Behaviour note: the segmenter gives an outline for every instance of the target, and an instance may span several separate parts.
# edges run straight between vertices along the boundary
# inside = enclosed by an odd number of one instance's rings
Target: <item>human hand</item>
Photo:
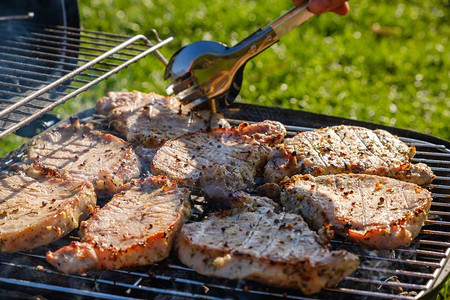
[[[331,11],[337,14],[342,15],[346,15],[349,11],[349,3],[344,0],[309,0],[309,9],[312,13],[316,14],[320,14],[329,11]],[[298,4],[306,1],[302,0],[293,0],[294,4]]]

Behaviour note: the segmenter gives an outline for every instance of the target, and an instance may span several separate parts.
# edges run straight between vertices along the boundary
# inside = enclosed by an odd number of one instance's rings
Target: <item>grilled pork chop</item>
[[[276,213],[268,198],[251,197],[237,194],[244,201],[252,200],[253,203],[247,204],[230,211],[222,212],[212,215],[200,222],[186,224],[181,230],[176,243],[176,251],[181,262],[194,269],[200,274],[233,279],[246,279],[253,280],[274,286],[300,289],[303,293],[308,294],[319,292],[322,288],[336,285],[346,276],[350,275],[357,269],[359,262],[358,257],[344,250],[331,251],[325,234],[321,237],[309,229],[307,225],[299,215],[287,213]]]
[[[370,248],[381,249],[392,249],[402,246],[408,246],[418,234],[427,216],[432,201],[431,192],[414,184],[405,182],[390,178],[363,174],[341,174],[314,177],[310,175],[297,175],[283,182],[284,189],[281,193],[281,202],[289,213],[300,213],[303,217],[314,229],[318,229],[328,223],[335,232]]]
[[[86,125],[81,125],[77,120],[73,124],[58,128],[49,132],[39,135],[28,149],[28,155],[23,159],[27,164],[36,161],[47,167],[53,168],[58,171],[66,174],[76,180],[84,180],[93,183],[98,194],[112,194],[116,192],[120,186],[140,174],[140,164],[138,158],[129,144],[121,139],[109,134],[102,133],[92,129]]]
[[[42,177],[37,179],[22,173],[6,177],[0,180],[0,252],[14,252],[28,250],[50,243],[64,236],[72,230],[78,227],[79,222],[87,217],[94,209],[97,200],[92,184],[88,182],[69,180],[52,176],[46,169],[38,169],[35,164],[28,170],[35,177]]]
[[[127,141],[141,145],[152,149],[161,147],[163,143],[169,139],[174,138],[183,134],[205,128],[214,127],[230,128],[229,124],[221,115],[204,110],[202,111],[187,111],[175,97],[166,97],[153,93],[146,94],[138,92],[109,92],[108,96],[99,100],[96,107],[98,112],[107,116],[114,129],[124,136]]]
[[[413,164],[409,161],[415,154],[414,146],[410,147],[391,134],[383,130],[371,130],[359,127],[344,125],[324,128],[298,134],[292,138],[285,139],[283,144],[275,148],[271,153],[270,161],[265,168],[265,180],[271,182],[278,182],[286,176],[309,173],[315,176],[328,174],[351,173],[363,173],[390,177],[422,185],[430,183],[435,177],[430,168],[424,164]]]
[[[177,188],[176,182],[160,176],[137,180],[133,179],[129,185],[129,189],[122,193],[116,195],[102,208],[96,211],[90,219],[82,223],[80,230],[81,242],[74,242],[56,251],[47,253],[47,261],[65,273],[82,273],[90,269],[116,269],[129,266],[145,265],[160,261],[168,256],[175,237],[181,227],[188,218],[190,213],[189,194],[188,190],[184,188]]]
[[[265,121],[251,125],[245,123],[231,129],[215,128],[208,130],[202,130],[175,138],[166,142],[157,152],[152,163],[152,170],[156,173],[168,176],[178,181],[183,185],[193,188],[200,188],[207,197],[218,199],[227,199],[229,194],[234,191],[245,189],[254,185],[255,178],[267,162],[271,146],[281,141],[286,133],[284,127],[281,123],[272,121]]]

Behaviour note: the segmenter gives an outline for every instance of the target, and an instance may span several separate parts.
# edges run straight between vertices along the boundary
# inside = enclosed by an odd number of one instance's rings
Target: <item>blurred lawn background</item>
[[[287,35],[277,44],[251,61],[246,67],[243,86],[239,101],[264,105],[277,106],[362,120],[397,127],[410,129],[450,140],[450,100],[449,96],[450,72],[449,66],[450,54],[448,44],[450,35],[449,0],[412,1],[379,1],[360,0],[351,2],[351,12],[346,18],[330,13],[315,17]],[[80,0],[79,5],[82,28],[131,35],[147,32],[151,28],[157,29],[162,37],[174,36],[175,40],[161,51],[169,58],[180,47],[200,39],[220,41],[232,46],[259,27],[267,24],[292,5],[289,0],[270,0],[250,1],[234,0],[209,2],[197,0],[183,1],[157,0]],[[164,93],[163,66],[155,57],[149,56],[55,110],[60,116],[64,117],[84,109],[92,107],[97,99],[112,90],[134,90]],[[0,142],[0,156],[23,143],[22,139],[12,135]]]
[[[257,57],[247,64],[239,101],[263,105],[276,106],[356,119],[423,132],[450,141],[450,101],[448,89],[450,84],[449,51],[450,24],[448,12],[450,7],[449,0],[409,1],[391,0],[387,1],[351,0],[351,13],[344,18],[330,13],[315,17],[283,38],[279,43]],[[85,29],[132,35],[146,32],[152,28],[157,29],[162,37],[174,36],[175,40],[161,51],[169,58],[180,47],[201,39],[219,41],[232,46],[259,27],[267,24],[293,5],[289,0],[241,0],[211,1],[191,0],[187,1],[163,0],[79,0],[81,25]],[[110,91],[129,90],[164,92],[167,82],[163,81],[163,66],[155,57],[149,56],[55,110],[62,118],[93,106],[96,100]],[[11,135],[0,142],[0,156],[23,143],[23,139]],[[440,299],[448,299],[445,293]]]

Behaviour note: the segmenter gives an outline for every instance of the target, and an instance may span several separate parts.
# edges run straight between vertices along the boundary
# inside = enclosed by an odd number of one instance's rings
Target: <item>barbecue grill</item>
[[[230,123],[237,124],[242,121],[255,122],[269,119],[283,122],[288,130],[288,137],[298,132],[328,126],[343,124],[385,129],[399,136],[405,143],[416,146],[417,154],[413,161],[427,163],[437,176],[432,186],[433,200],[429,216],[420,234],[409,248],[386,251],[369,251],[338,237],[331,242],[334,249],[346,249],[360,256],[361,261],[359,269],[336,287],[326,289],[318,294],[306,297],[296,290],[274,288],[249,281],[227,280],[203,276],[184,266],[174,256],[152,266],[105,271],[91,271],[84,275],[65,275],[54,270],[45,260],[45,251],[53,251],[78,239],[76,231],[56,242],[29,252],[10,254],[0,253],[0,295],[10,298],[22,298],[41,295],[47,298],[76,297],[92,297],[102,299],[158,298],[163,299],[171,297],[208,299],[229,298],[257,299],[263,298],[316,299],[356,298],[413,299],[431,297],[438,292],[450,273],[450,143],[424,134],[352,120],[278,108],[235,103],[223,113]],[[43,114],[150,53],[156,53],[164,63],[165,59],[155,51],[171,40],[169,39],[153,44],[143,35],[132,37],[79,29],[78,23],[54,24],[38,24],[25,12],[19,11],[9,15],[9,20],[0,22],[1,27],[7,21],[9,28],[27,28],[27,34],[11,35],[0,43],[0,139],[34,120],[42,120],[30,126],[31,135],[35,133],[34,126],[43,129],[52,123],[40,118]],[[108,124],[90,108],[75,115],[80,121],[93,123],[99,129],[109,131]],[[5,170],[12,164],[19,161],[24,154],[25,145],[0,159],[0,171]],[[192,220],[200,219],[211,210],[201,197],[194,196],[192,200],[194,214]]]

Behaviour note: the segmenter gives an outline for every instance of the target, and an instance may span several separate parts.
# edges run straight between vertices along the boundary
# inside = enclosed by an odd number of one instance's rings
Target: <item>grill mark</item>
[[[393,149],[399,153],[406,156],[407,157],[407,161],[409,161],[409,152],[410,148],[396,137],[387,132],[379,130],[374,130],[373,132],[380,142],[381,143],[388,149],[392,151],[391,149]],[[391,140],[386,140],[389,139]]]
[[[373,155],[373,156],[378,157],[381,161],[382,162],[389,168],[389,166],[388,162],[385,161],[381,156],[377,155],[374,153],[372,151],[365,142],[365,140],[359,135],[357,133],[354,129],[355,128],[350,128],[358,139],[360,140],[362,144],[366,147],[367,151]],[[384,147],[384,145],[380,142],[378,143],[382,144],[380,145]],[[381,149],[384,150],[386,149]],[[378,140],[378,137],[377,138]]]
[[[240,247],[241,248],[245,248],[243,249],[249,248],[246,245],[251,239],[253,236],[257,227],[258,227],[263,216],[261,215],[259,215],[258,218],[258,220],[254,227],[250,230],[250,232],[248,236],[242,243]]]
[[[356,144],[359,140],[359,143],[364,149],[365,154],[367,154],[367,157],[370,157],[370,162],[371,164],[373,160],[378,161],[382,164],[384,163],[381,159],[381,158],[373,154],[368,148],[361,140],[354,130],[350,131],[348,131],[349,134],[353,134],[354,135]],[[341,139],[341,140],[344,144],[348,145],[344,140],[340,134],[338,134],[342,132],[335,130],[336,135],[338,135]],[[365,163],[367,162],[361,161],[363,162],[365,166],[365,170],[369,169],[370,165],[369,166]]]
[[[200,144],[195,142],[188,139],[183,139],[185,146],[183,147],[177,147],[176,143],[180,143],[182,142],[178,139],[167,148],[163,148],[164,154],[172,158],[173,154],[165,150],[174,148],[178,149],[177,153],[183,155],[182,161],[190,166],[195,170],[196,176],[201,172],[201,166],[194,165],[192,159],[190,159],[189,151],[200,145],[201,149],[195,153],[198,153],[195,159],[200,165],[202,164],[206,166],[211,165],[211,163],[220,164],[225,162],[215,162],[207,157],[209,152],[213,152],[217,150],[216,146],[206,143]],[[241,148],[236,146],[245,146],[243,145],[254,146],[251,144],[240,143],[234,146],[235,148],[225,146],[221,148],[223,152],[223,157],[228,158],[227,163],[230,163],[230,158],[234,159],[236,166],[241,166],[242,169],[248,168],[253,169],[250,165],[250,161],[261,159],[261,155],[252,155],[251,159],[246,160],[231,154],[236,153],[236,148]],[[256,150],[245,148],[241,150],[249,151],[249,155],[259,150],[260,146],[259,145]],[[180,173],[179,169],[172,168],[172,172],[176,173]],[[216,140],[217,144],[223,145],[222,143],[217,141],[213,136],[212,141]],[[188,151],[181,151],[179,150],[185,148]],[[188,175],[189,173],[184,172],[183,174]]]
[[[337,185],[338,176],[333,176],[334,180],[334,187],[333,187],[335,191],[339,192],[338,183]],[[336,205],[334,202],[333,205]]]
[[[361,214],[363,222],[362,222],[363,227],[365,227],[367,226],[366,223],[365,213],[364,212],[366,211],[364,198],[362,192],[359,180],[361,178],[357,178],[357,180],[355,180],[355,184],[359,194],[361,201],[362,208],[363,210]]]
[[[335,152],[339,160],[341,160],[345,170],[352,170],[348,165],[346,162],[346,159],[343,159],[340,155],[341,152],[336,150],[333,143],[329,143],[329,147]],[[341,142],[341,146],[342,144],[347,147],[344,150],[344,152],[351,153],[353,152],[349,146],[343,141],[341,137],[337,134],[335,130],[331,130],[331,133],[333,133],[338,137]]]
[[[222,142],[218,141],[218,145],[222,145],[221,152],[223,152],[225,158],[226,156],[228,160],[224,160],[224,164],[226,162],[228,163],[230,157],[236,160],[246,162],[245,160],[239,157],[237,157],[231,154],[238,152],[236,151],[232,151],[237,148],[241,148],[238,146],[256,146],[251,150],[255,150],[255,148],[259,148],[259,146],[251,144],[241,143],[231,146],[225,145],[224,146]],[[196,143],[195,141],[188,139],[183,139],[183,141],[187,145],[191,145],[195,147],[191,148],[185,147],[188,149],[192,149],[200,145],[201,149],[197,152],[200,156],[202,152],[205,153],[210,153],[210,152],[206,150],[212,150],[213,153],[217,151],[217,146],[211,145],[207,143]],[[252,151],[249,149],[245,148],[244,147],[243,152]],[[217,140],[214,136],[211,140]]]
[[[303,141],[307,142],[309,147],[309,149],[313,150],[316,154],[316,155],[322,163],[325,169],[329,167],[329,165],[325,162],[320,154],[316,149],[317,148],[313,147],[311,141],[308,139],[307,134],[306,132],[305,134],[301,135],[304,137]]]
[[[415,207],[414,203],[411,207],[410,204],[407,199],[404,193],[399,193],[401,194],[404,201],[405,205],[402,211],[410,211],[412,207],[413,208]]]
[[[273,244],[275,240],[276,234],[279,230],[278,226],[270,226],[270,232],[273,237],[269,243],[267,243],[267,246],[261,250],[258,254],[259,256],[263,256],[265,251]],[[284,219],[286,214],[284,213],[282,213],[280,218],[280,223],[283,222]]]

